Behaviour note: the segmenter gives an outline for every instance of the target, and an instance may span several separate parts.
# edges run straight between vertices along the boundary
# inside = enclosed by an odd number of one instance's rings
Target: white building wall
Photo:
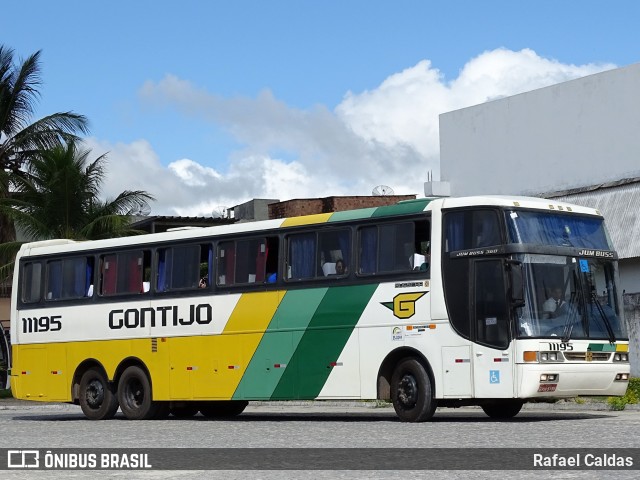
[[[640,175],[640,63],[623,68],[609,71],[518,95],[447,113],[440,115],[441,180],[451,182],[451,193],[455,196],[487,193],[530,194],[571,188]]]

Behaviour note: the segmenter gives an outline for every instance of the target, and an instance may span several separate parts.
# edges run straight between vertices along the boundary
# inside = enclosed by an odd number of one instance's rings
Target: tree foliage
[[[43,151],[31,159],[24,173],[11,177],[12,197],[0,201],[0,211],[10,216],[25,235],[33,239],[66,238],[80,240],[89,240],[129,235],[138,233],[130,228],[130,216],[154,198],[146,192],[125,190],[114,199],[100,200],[100,193],[105,174],[106,154],[90,161],[90,150],[79,147],[75,141]]]

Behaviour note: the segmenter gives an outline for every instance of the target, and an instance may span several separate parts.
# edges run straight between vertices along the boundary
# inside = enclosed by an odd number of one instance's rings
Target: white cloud
[[[224,98],[195,87],[188,81],[169,75],[159,81],[145,83],[139,93],[143,101],[158,105],[172,105],[183,115],[199,119],[225,131],[244,146],[243,150],[230,153],[226,171],[217,171],[203,164],[202,159],[179,159],[164,167],[148,142],[141,140],[128,145],[96,143],[96,152],[110,151],[109,194],[114,195],[124,188],[147,190],[158,198],[152,208],[154,214],[209,215],[221,206],[233,206],[253,198],[272,198],[287,199],[349,194],[368,195],[376,184],[392,185],[396,193],[420,193],[428,171],[439,172],[438,114],[587,75],[615,67],[609,64],[569,65],[541,57],[531,50],[514,51],[498,49],[483,53],[466,64],[455,79],[448,81],[426,60],[390,76],[375,89],[358,93],[348,92],[333,112],[323,106],[302,110],[290,107],[265,90],[254,99],[244,97]]]

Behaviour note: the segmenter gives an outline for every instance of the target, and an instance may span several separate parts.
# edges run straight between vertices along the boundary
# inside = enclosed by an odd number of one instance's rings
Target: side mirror
[[[509,278],[510,286],[510,299],[512,308],[521,307],[525,305],[524,290],[524,269],[521,261],[508,260],[506,266]]]

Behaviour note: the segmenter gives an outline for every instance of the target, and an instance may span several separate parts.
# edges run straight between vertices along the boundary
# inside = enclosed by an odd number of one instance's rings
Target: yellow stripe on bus
[[[281,227],[286,227],[304,225],[320,223],[326,223],[329,219],[333,213],[324,213],[320,214],[307,215],[298,217],[293,217],[285,219],[281,225]]]
[[[242,295],[231,315],[221,335],[170,339],[172,363],[175,357],[189,358],[192,365],[187,365],[184,361],[180,362],[180,370],[172,373],[171,397],[175,399],[180,392],[187,392],[184,398],[225,400],[232,397],[276,310],[284,294],[281,290]]]

